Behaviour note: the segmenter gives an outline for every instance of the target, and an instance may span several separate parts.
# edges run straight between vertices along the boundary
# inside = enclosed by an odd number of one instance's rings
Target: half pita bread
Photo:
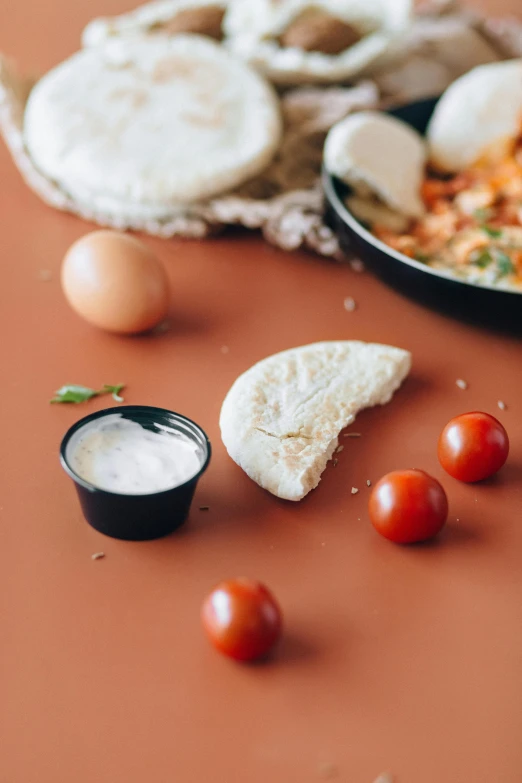
[[[412,0],[313,0],[231,0],[224,20],[225,42],[237,55],[251,63],[272,81],[279,84],[322,83],[345,81],[365,72],[393,48],[410,24]],[[356,35],[347,38],[348,46],[335,53],[327,53],[323,50],[311,50],[311,37],[324,22],[332,22],[350,26]],[[303,27],[288,45],[285,41],[291,25],[307,23],[307,15],[311,31],[303,34]],[[335,31],[325,27],[325,43],[330,44],[337,36]],[[320,22],[317,13],[324,15]]]
[[[192,33],[206,35],[219,41],[223,38],[222,22],[229,0],[158,0],[143,5],[128,13],[116,17],[96,18],[87,25],[82,34],[82,43],[83,47],[96,46],[111,38],[119,36],[151,34],[161,33],[166,34]]]
[[[138,216],[160,220],[178,207],[217,195],[240,184],[266,168],[278,147],[282,133],[278,100],[269,85],[255,72],[231,56],[217,44],[201,36],[181,35],[173,37],[121,38],[77,53],[39,80],[29,96],[24,119],[24,140],[28,152],[40,172],[55,182],[81,204],[127,220]]]
[[[388,403],[409,372],[412,356],[406,351],[389,346],[352,341],[318,343],[282,352],[259,362],[238,378],[226,397],[221,410],[220,423],[222,439],[230,456],[256,483],[280,498],[298,501],[318,485],[322,473],[338,445],[338,434],[351,423],[361,409]]]
[[[522,59],[518,59],[479,66],[457,80],[446,91],[437,106],[427,132],[431,163],[442,171],[457,172],[483,160],[503,158],[522,131]]]
[[[415,130],[402,121],[382,113],[369,111],[352,115],[333,126],[327,137],[324,150],[324,160],[327,171],[352,187],[356,194],[362,198],[376,196],[387,206],[410,218],[420,217],[425,212],[421,196],[421,187],[426,159],[425,141]]]

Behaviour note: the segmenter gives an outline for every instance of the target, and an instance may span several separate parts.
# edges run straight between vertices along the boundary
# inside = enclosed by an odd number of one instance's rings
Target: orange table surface
[[[519,783],[522,779],[522,383],[520,342],[445,318],[401,297],[373,278],[301,253],[285,254],[254,238],[226,237],[207,242],[146,240],[164,262],[172,283],[172,329],[158,337],[120,338],[90,328],[69,309],[59,288],[59,264],[68,245],[93,227],[46,207],[25,187],[2,145],[0,149],[1,264],[0,633],[0,782],[13,783],[307,783],[329,778],[350,783],[370,783],[385,770],[399,783]],[[219,438],[218,417],[221,403],[234,378],[257,360],[279,350],[319,340],[351,338],[391,343],[413,351],[414,371],[388,407],[362,413],[356,427],[362,438],[346,440],[337,468],[329,467],[318,489],[300,504],[283,503],[260,489],[229,459]],[[72,407],[48,405],[53,391],[67,381],[89,385],[126,382],[125,402],[164,406],[190,415],[208,431],[214,447],[213,463],[199,486],[191,517],[184,530],[163,540],[139,544],[106,539],[84,523],[72,485],[60,468],[57,451],[61,436],[76,419],[106,404],[104,400]],[[200,628],[199,609],[206,592],[221,578],[242,575],[260,578],[276,593],[285,613],[285,636],[273,659],[261,666],[237,666],[211,650]],[[424,468],[444,482],[450,499],[450,524],[435,545],[397,548],[374,533],[367,518],[367,479],[375,480],[389,470],[413,465]],[[46,69],[77,48],[80,30],[91,16],[125,10],[124,0],[57,0],[37,2],[0,0],[0,49],[34,70]],[[505,422],[513,443],[509,464],[496,478],[480,486],[464,486],[444,475],[436,459],[437,434],[451,416],[472,409],[488,410]],[[491,2],[490,9],[517,11],[520,2]],[[359,307],[351,314],[342,307],[345,296],[353,296]],[[53,274],[47,283],[38,276],[44,268]],[[456,387],[458,377],[469,382],[467,391]],[[107,557],[93,562],[90,555],[101,550]]]

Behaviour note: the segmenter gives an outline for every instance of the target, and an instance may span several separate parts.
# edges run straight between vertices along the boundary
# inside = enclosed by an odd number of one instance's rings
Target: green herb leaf
[[[421,263],[427,264],[430,261],[429,256],[421,252],[417,252],[414,256],[415,260],[416,260]]]
[[[504,252],[498,251],[496,258],[498,273],[497,279],[501,278],[513,273],[516,270],[510,258]]]
[[[477,255],[472,258],[471,263],[476,266],[482,269],[486,268],[493,260],[493,257],[489,250],[483,250]]]
[[[484,225],[480,227],[486,234],[492,238],[500,238],[502,235],[502,231],[499,229],[493,228],[486,225]]]
[[[65,385],[55,392],[55,396],[51,401],[51,403],[80,403],[89,400],[94,397],[99,395],[99,392],[84,386],[78,385]]]
[[[117,402],[124,402],[124,398],[119,394],[125,386],[125,384],[119,384],[114,386],[105,384],[103,388],[103,393],[108,393],[112,394],[113,399]]]
[[[489,219],[491,215],[491,210],[487,208],[479,208],[474,211],[473,216],[476,221],[481,223],[485,223]]]
[[[122,402],[125,400],[120,395],[121,390],[126,386],[124,384],[112,385],[105,384],[101,390],[97,391],[81,385],[65,385],[55,392],[55,396],[50,402],[54,404],[61,403],[72,403],[76,404],[84,402],[101,395],[108,394],[112,394],[113,398],[116,402]]]

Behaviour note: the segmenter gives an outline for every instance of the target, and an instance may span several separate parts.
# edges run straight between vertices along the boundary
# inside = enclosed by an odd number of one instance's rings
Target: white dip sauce
[[[85,425],[74,434],[67,447],[67,461],[76,474],[98,488],[123,494],[147,494],[167,490],[183,484],[200,470],[202,461],[197,444],[176,430],[157,425],[163,431],[155,432],[144,428],[138,423],[124,418],[119,414],[111,414]]]

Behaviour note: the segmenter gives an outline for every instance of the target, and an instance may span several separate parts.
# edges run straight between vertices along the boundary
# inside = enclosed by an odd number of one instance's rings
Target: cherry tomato
[[[242,578],[222,582],[207,596],[202,608],[202,622],[208,636],[214,647],[224,654],[239,661],[249,661],[263,657],[271,650],[280,636],[282,624],[282,616],[278,604],[267,588],[257,581]]]
[[[453,477],[463,482],[472,483],[488,478],[497,472],[505,464],[509,451],[509,440],[506,430],[499,421],[489,414],[480,412],[471,412],[456,417],[447,424],[440,436],[438,446],[438,457],[443,469]]]
[[[369,513],[371,522],[379,533],[395,543],[406,544],[423,541],[434,537],[442,528],[446,522],[448,514],[448,503],[445,491],[438,481],[421,470],[393,471],[383,477],[373,488],[369,502]]]

